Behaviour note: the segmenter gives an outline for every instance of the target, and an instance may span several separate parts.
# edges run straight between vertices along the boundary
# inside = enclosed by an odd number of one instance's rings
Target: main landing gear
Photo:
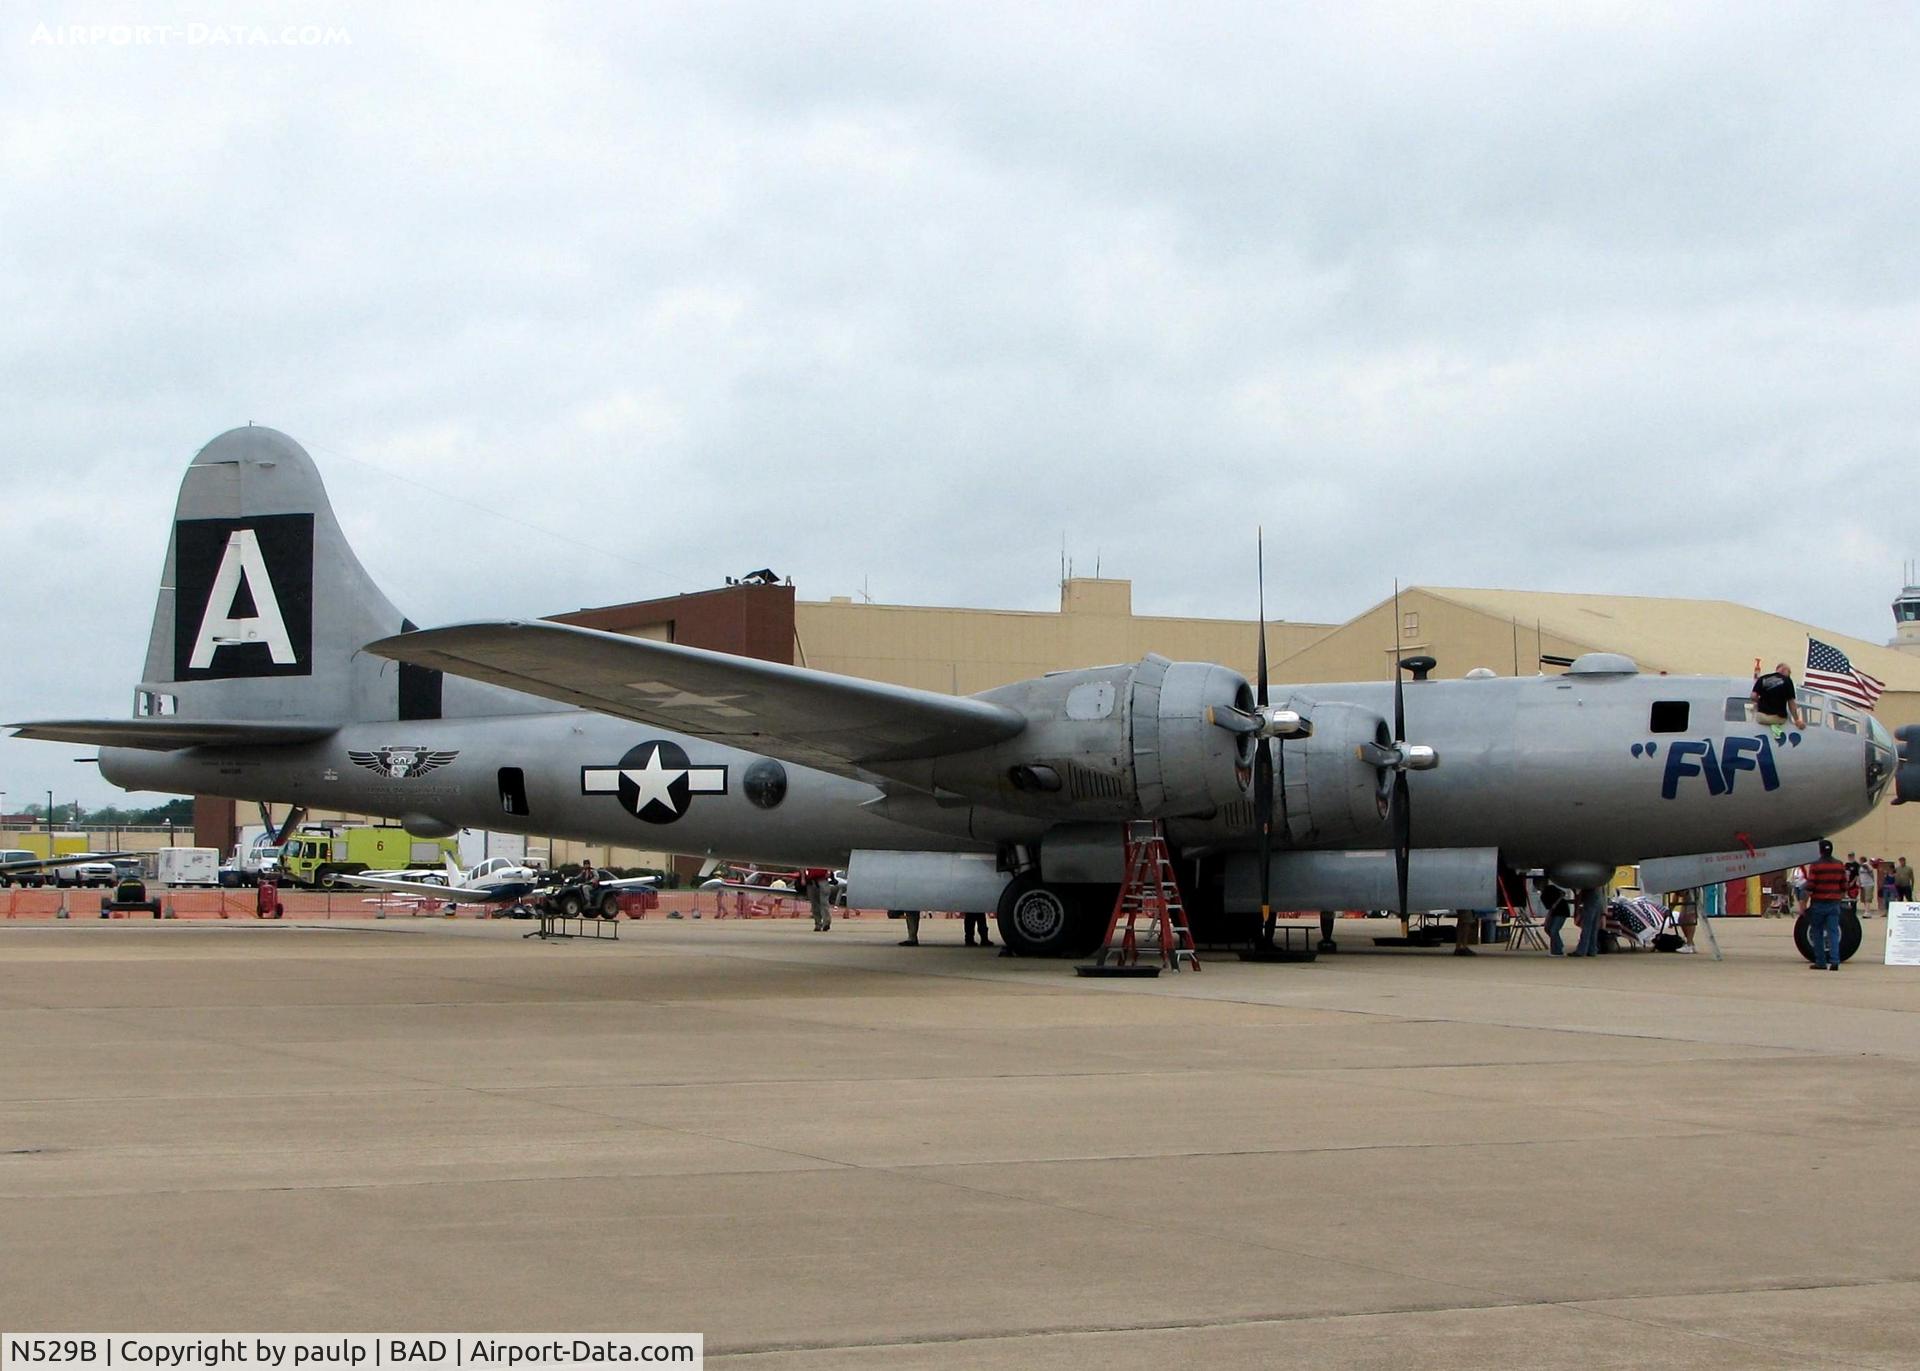
[[[1105,935],[1117,890],[1112,885],[1048,884],[1029,871],[1013,877],[1001,894],[996,913],[1002,942],[1018,955],[1031,957],[1074,958],[1092,955]]]

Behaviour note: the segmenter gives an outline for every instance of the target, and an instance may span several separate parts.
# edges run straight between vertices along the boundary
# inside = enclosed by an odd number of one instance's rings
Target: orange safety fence
[[[283,919],[492,918],[504,913],[502,906],[447,906],[444,902],[406,894],[341,888],[324,892],[281,888],[276,901]],[[670,918],[759,919],[799,919],[811,917],[807,899],[791,892],[661,891],[653,905],[640,891],[620,897],[621,913],[628,919],[639,919],[651,912]],[[0,888],[0,922],[114,918],[152,919],[147,910],[102,912],[102,902],[112,893],[98,889]],[[251,888],[179,889],[149,887],[149,896],[160,904],[164,919],[250,921],[262,918],[257,890]],[[884,917],[885,911],[834,907],[834,919]],[[924,917],[937,918],[940,914],[928,910]]]
[[[301,891],[282,888],[277,895],[278,917],[297,919],[355,919],[423,916],[448,917],[441,902],[367,891]],[[0,921],[119,918],[151,919],[148,910],[103,911],[103,903],[111,893],[95,889],[7,889],[0,891]],[[259,894],[254,888],[174,889],[149,887],[150,898],[160,904],[163,918],[190,920],[251,920],[261,918]],[[485,916],[485,909],[470,907],[457,912]]]
[[[811,908],[807,896],[794,892],[769,889],[765,891],[726,890],[670,892],[662,895],[662,907],[670,917],[732,919],[798,919],[811,917]],[[834,920],[884,917],[887,911],[836,905],[831,910]],[[926,918],[943,917],[938,912],[925,911]],[[948,918],[959,918],[958,914],[947,914]]]

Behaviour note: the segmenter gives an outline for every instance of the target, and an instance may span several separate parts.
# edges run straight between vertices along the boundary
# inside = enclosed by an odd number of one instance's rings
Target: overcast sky
[[[1881,640],[1906,557],[1920,406],[1920,20],[1907,4],[699,5],[209,5],[168,32],[90,32],[85,26],[157,22],[153,4],[23,4],[0,25],[0,404],[5,460],[0,719],[128,713],[180,476],[207,438],[250,419],[284,429],[314,452],[361,559],[416,621],[540,613],[707,587],[762,565],[792,576],[804,597],[1050,609],[1063,537],[1078,570],[1132,578],[1137,611],[1251,618],[1254,526],[1266,524],[1270,606],[1283,617],[1343,621],[1403,582],[1723,597]],[[73,748],[0,741],[5,800],[117,797]]]

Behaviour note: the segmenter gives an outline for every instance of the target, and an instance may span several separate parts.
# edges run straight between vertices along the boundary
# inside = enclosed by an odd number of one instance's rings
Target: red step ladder
[[[1127,822],[1124,832],[1124,876],[1103,945],[1092,964],[1076,968],[1081,975],[1157,975],[1162,966],[1178,972],[1184,965],[1198,972],[1200,964],[1186,917],[1177,879],[1159,820]],[[1142,953],[1153,955],[1153,964],[1141,965]]]

